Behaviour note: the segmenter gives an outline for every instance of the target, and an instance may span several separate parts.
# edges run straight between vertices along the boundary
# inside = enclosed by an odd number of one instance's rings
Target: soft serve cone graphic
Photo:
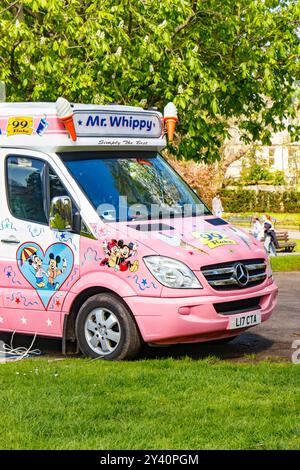
[[[164,121],[166,125],[167,133],[168,137],[168,141],[171,142],[173,141],[175,131],[175,127],[178,120],[177,110],[175,105],[171,102],[170,102],[165,106],[164,111]]]
[[[75,141],[77,140],[77,137],[73,118],[74,114],[70,104],[65,98],[61,97],[59,97],[56,102],[56,107],[58,118],[62,121],[72,140]]]

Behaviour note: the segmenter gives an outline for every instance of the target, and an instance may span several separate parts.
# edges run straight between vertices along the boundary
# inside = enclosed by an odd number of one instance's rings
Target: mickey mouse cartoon
[[[67,268],[67,263],[66,259],[63,259],[62,269],[58,268],[61,261],[61,257],[57,254],[56,258],[52,252],[49,256],[48,276],[48,288],[54,290],[58,290],[60,286],[60,283],[55,281],[57,277],[58,276],[65,272]]]
[[[125,271],[130,270],[130,272],[134,272],[138,270],[139,264],[138,259],[131,263],[130,257],[136,254],[137,249],[137,245],[131,242],[128,245],[124,244],[123,240],[119,240],[118,244],[120,249],[119,261],[118,263],[120,271]]]
[[[136,255],[137,251],[137,245],[132,243],[125,244],[123,240],[111,240],[110,242],[104,241],[103,248],[106,256],[101,262],[101,266],[106,265],[115,269],[115,271],[127,271],[128,269],[132,272],[134,272],[138,269],[139,265],[138,259],[133,262],[127,258],[129,258]]]

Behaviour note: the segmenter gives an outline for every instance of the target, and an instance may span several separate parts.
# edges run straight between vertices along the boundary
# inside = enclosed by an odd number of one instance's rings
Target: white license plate
[[[261,313],[257,312],[247,314],[234,317],[230,318],[229,324],[227,328],[228,329],[232,330],[233,329],[246,328],[251,326],[256,325],[261,323]]]

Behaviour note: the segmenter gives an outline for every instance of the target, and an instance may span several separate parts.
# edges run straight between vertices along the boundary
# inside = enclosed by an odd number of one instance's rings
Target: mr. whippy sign
[[[112,112],[104,110],[98,111],[78,111],[74,110],[74,121],[77,137],[88,137],[112,136],[131,137],[156,138],[161,137],[162,131],[162,122],[158,114],[149,112],[145,113],[133,112],[135,113],[123,112]]]

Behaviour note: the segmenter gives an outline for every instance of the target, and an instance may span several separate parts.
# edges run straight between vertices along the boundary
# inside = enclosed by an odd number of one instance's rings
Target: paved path
[[[291,230],[283,228],[279,229],[278,230],[278,231],[283,232],[288,232],[289,238],[289,239],[296,240],[300,240],[300,230]],[[251,233],[251,229],[248,229],[248,232]],[[275,230],[277,230],[276,227]]]
[[[151,348],[146,348],[142,355],[143,358],[155,358],[172,357],[176,358],[189,356],[195,359],[204,358],[210,356],[216,356],[222,359],[246,362],[267,359],[271,358],[277,361],[290,361],[293,350],[291,348],[293,341],[300,338],[300,272],[295,273],[275,273],[275,278],[279,288],[279,299],[278,304],[271,318],[266,322],[249,330],[230,343],[225,345],[218,345],[214,343],[206,344],[188,345],[184,345],[160,348],[155,347]],[[39,348],[52,359],[62,358],[60,351],[61,345],[60,341],[47,339],[40,339],[36,341],[35,347]],[[15,346],[30,344],[32,337],[30,338],[19,335],[15,339]],[[8,340],[8,335],[0,335],[0,339]]]
[[[299,240],[300,238],[300,231],[290,230],[288,230],[289,236],[291,239],[295,239]]]

